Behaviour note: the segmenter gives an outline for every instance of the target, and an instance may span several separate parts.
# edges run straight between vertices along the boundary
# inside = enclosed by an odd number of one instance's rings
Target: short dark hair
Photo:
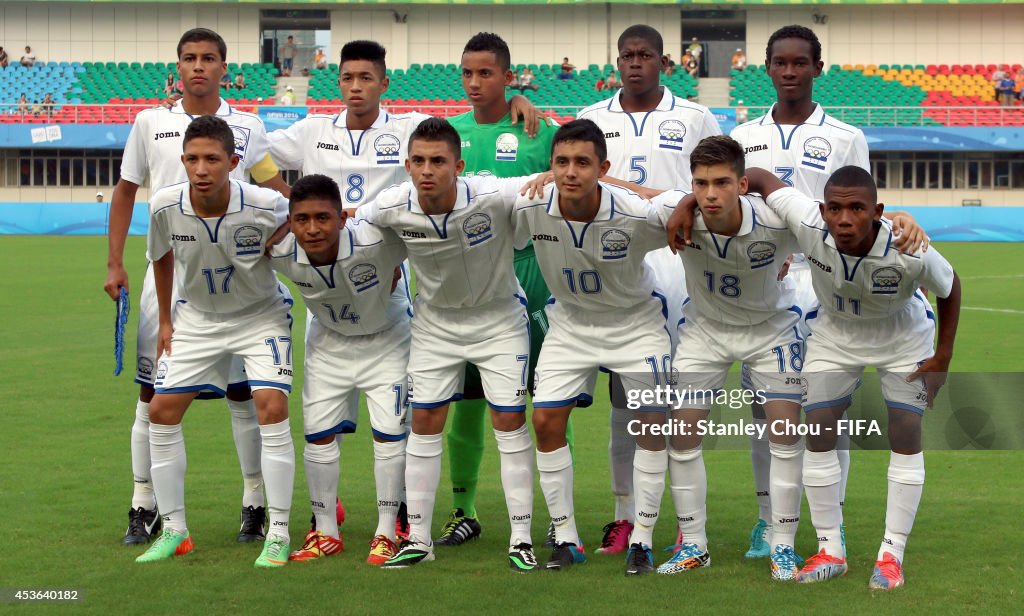
[[[331,178],[321,174],[310,174],[302,177],[292,186],[289,201],[289,210],[298,202],[314,199],[320,199],[330,202],[339,212],[343,205],[338,184]]]
[[[227,47],[225,41],[218,33],[206,28],[194,28],[184,33],[179,40],[177,47],[177,57],[180,58],[184,44],[192,42],[202,42],[207,41],[215,43],[222,61],[227,61]]]
[[[793,38],[802,39],[806,41],[810,44],[812,56],[812,60],[816,63],[821,60],[821,44],[815,33],[810,29],[806,27],[798,25],[789,25],[776,30],[769,38],[766,48],[766,63],[770,63],[772,55],[772,49],[775,42],[779,40]]]
[[[621,50],[626,40],[633,38],[641,39],[647,42],[653,46],[660,56],[663,54],[664,46],[662,35],[654,28],[645,24],[638,24],[628,27],[619,37],[617,43],[617,49]]]
[[[439,141],[446,142],[452,150],[457,160],[461,159],[461,139],[456,129],[451,126],[448,121],[442,118],[430,117],[420,123],[410,136],[409,141],[409,150],[411,151],[413,142],[417,140],[430,141]]]
[[[553,155],[555,146],[560,143],[577,141],[592,142],[600,163],[607,159],[607,147],[603,131],[592,121],[587,119],[580,119],[571,121],[559,127],[552,139],[551,146]]]
[[[825,185],[824,190],[826,193],[832,187],[858,187],[868,189],[872,203],[877,203],[877,188],[874,179],[868,171],[860,167],[853,165],[848,165],[838,169],[830,176]]]
[[[488,52],[493,53],[500,68],[504,71],[510,70],[511,64],[511,59],[510,50],[507,44],[501,37],[496,34],[487,32],[480,32],[469,39],[463,50],[463,54],[470,52]]]
[[[183,143],[183,150],[189,141],[198,138],[209,138],[220,142],[229,156],[235,154],[235,143],[234,134],[230,126],[222,119],[216,116],[200,116],[191,122],[185,132]]]
[[[719,164],[729,164],[740,178],[745,172],[745,156],[743,147],[735,140],[730,137],[722,135],[717,135],[702,139],[690,154],[690,166],[691,174],[699,166],[711,166]]]
[[[386,75],[386,49],[377,42],[368,40],[356,40],[345,44],[342,48],[340,54],[340,64],[350,61],[363,60],[372,62],[380,70],[382,74]]]

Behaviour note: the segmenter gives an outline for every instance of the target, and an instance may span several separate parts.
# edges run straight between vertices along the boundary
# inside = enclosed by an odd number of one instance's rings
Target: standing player
[[[442,433],[451,401],[461,399],[467,361],[478,365],[500,455],[501,475],[512,530],[508,558],[513,571],[529,572],[537,568],[530,537],[533,497],[533,444],[525,420],[529,338],[529,327],[524,308],[526,303],[514,274],[511,210],[521,182],[487,177],[457,178],[463,170],[458,133],[444,120],[432,118],[421,123],[411,137],[406,168],[413,181],[386,190],[358,213],[372,222],[395,230],[406,244],[418,287],[413,321],[409,371],[415,393],[412,404],[412,429],[407,446],[406,479],[410,534],[395,557],[384,563],[384,568],[400,568],[435,559],[431,533],[432,514],[441,472]]]
[[[103,289],[116,301],[121,287],[128,289],[128,277],[123,262],[124,248],[138,187],[148,179],[151,194],[164,187],[188,180],[181,161],[182,135],[195,117],[214,114],[227,121],[235,136],[236,152],[242,162],[231,172],[234,178],[244,180],[249,172],[253,180],[280,191],[288,191],[267,153],[267,137],[263,122],[255,115],[237,111],[219,97],[218,83],[226,71],[226,44],[218,34],[205,28],[197,28],[184,33],[177,46],[177,69],[184,85],[184,96],[170,108],[145,110],[137,116],[125,148],[120,175],[111,203],[107,278]],[[135,487],[124,544],[147,543],[159,530],[157,505],[150,478],[149,425],[149,407],[154,391],[158,314],[152,270],[148,268],[141,295],[138,334],[137,380],[140,390],[131,437],[131,454]],[[242,472],[244,485],[239,542],[261,541],[264,537],[265,513],[262,474],[260,468],[260,440],[256,414],[243,373],[237,370],[232,373],[226,395],[232,419],[232,429]]]
[[[609,175],[628,180],[638,185],[657,190],[644,194],[650,198],[656,191],[690,187],[689,154],[704,137],[722,134],[710,109],[673,95],[668,88],[660,85],[660,75],[668,65],[667,57],[663,55],[663,39],[658,31],[648,25],[633,25],[623,31],[618,40],[618,68],[622,78],[622,88],[611,98],[582,110],[577,117],[594,121],[605,134],[610,164]],[[632,415],[627,411],[619,379],[613,374],[610,383],[612,406],[609,450],[613,493],[616,498],[615,520],[606,526],[599,553],[620,553],[626,550],[635,520],[633,463],[634,441],[625,428]],[[685,298],[684,270],[678,258],[666,249],[648,254],[647,261],[668,301],[670,328],[675,346],[675,326],[682,316],[681,307]]]
[[[664,382],[670,368],[670,336],[667,330],[665,298],[656,291],[655,279],[644,256],[666,244],[657,210],[635,193],[598,181],[610,168],[602,129],[589,120],[576,120],[561,127],[553,138],[552,165],[555,181],[539,198],[521,198],[516,204],[517,246],[533,239],[540,268],[554,298],[548,309],[549,328],[538,362],[533,421],[537,437],[537,464],[541,485],[555,529],[555,546],[546,568],[556,570],[586,561],[574,518],[572,457],[566,441],[566,427],[573,408],[589,406],[599,367],[617,372],[628,389],[643,389]],[[643,512],[657,510],[645,499],[661,499],[666,463],[664,437],[640,437],[634,462],[639,480],[637,493]],[[648,525],[635,527],[633,540],[650,545],[654,518]],[[636,416],[647,423],[664,420],[664,408],[640,410]],[[660,482],[647,483],[648,474],[655,478],[660,467]]]
[[[853,165],[869,170],[868,149],[863,132],[828,115],[813,100],[813,82],[822,72],[821,45],[814,31],[802,26],[793,25],[781,28],[770,36],[766,51],[766,68],[777,94],[777,101],[765,115],[736,127],[730,135],[745,147],[748,166],[772,170],[781,180],[811,198],[822,201],[824,186],[831,173],[842,166]],[[769,483],[771,458],[767,439],[751,438],[751,459],[760,516],[750,535],[750,547],[745,555],[749,558],[767,557],[770,551],[768,517],[771,513]],[[810,269],[802,255],[796,255],[789,271],[797,288],[797,303],[806,315],[812,311],[816,303],[810,277]],[[842,472],[842,500],[845,500],[845,489],[849,468],[849,436],[843,436],[839,453]],[[764,423],[765,419],[763,409],[754,404],[754,422]]]
[[[478,33],[467,42],[461,59],[463,88],[474,109],[449,120],[460,136],[466,176],[491,175],[501,178],[530,175],[549,169],[551,139],[556,129],[542,118],[535,137],[529,136],[521,124],[513,123],[510,104],[506,99],[506,87],[512,79],[510,50],[504,40],[492,33]],[[471,363],[468,368],[463,400],[455,403],[447,436],[450,474],[453,488],[453,509],[437,540],[437,545],[456,546],[481,535],[481,528],[475,508],[475,499],[484,445],[485,404],[478,370]],[[525,293],[531,330],[528,386],[531,391],[537,358],[547,325],[544,315],[544,307],[550,295],[537,266],[533,247],[530,243],[524,249],[515,251],[514,266],[517,278]]]
[[[305,349],[303,399],[303,421],[307,444],[303,455],[315,523],[302,548],[291,555],[291,560],[310,560],[332,555],[344,549],[334,509],[339,479],[339,451],[335,435],[355,432],[359,411],[359,391],[366,392],[373,439],[378,525],[370,546],[369,564],[380,565],[398,552],[392,538],[404,483],[407,366],[410,339],[408,290],[404,282],[392,292],[391,274],[406,257],[405,247],[395,234],[366,223],[347,223],[337,183],[324,175],[305,175],[292,188],[289,219],[292,234],[272,249],[272,266],[296,284],[313,316],[309,325]]]
[[[239,163],[232,128],[221,118],[204,116],[193,121],[185,131],[182,159],[190,182],[161,188],[151,199],[152,213],[148,247],[153,263],[159,307],[158,363],[155,394],[150,409],[150,441],[153,480],[164,532],[136,562],[151,562],[186,554],[194,548],[186,523],[184,493],[186,458],[181,422],[189,405],[202,390],[222,393],[226,387],[233,355],[242,358],[256,405],[261,441],[261,463],[265,475],[270,527],[256,567],[278,568],[287,563],[289,548],[288,525],[294,477],[294,449],[288,424],[288,399],[292,378],[289,300],[283,293],[263,251],[264,243],[287,217],[287,201],[278,192],[232,181],[229,173]],[[171,297],[176,279],[181,299]],[[172,323],[172,305],[179,304]]]
[[[820,265],[812,269],[813,289],[822,303],[818,318],[813,322],[803,373],[807,389],[804,408],[811,430],[804,459],[804,484],[820,551],[807,560],[797,577],[799,582],[817,582],[844,575],[847,570],[845,547],[841,539],[842,510],[839,504],[841,476],[836,449],[836,417],[849,402],[865,366],[878,369],[888,412],[890,454],[885,531],[869,586],[874,589],[891,589],[902,585],[904,552],[921,497],[925,474],[921,442],[921,423],[926,407],[930,408],[940,387],[945,383],[957,328],[961,296],[959,279],[948,262],[933,249],[908,255],[893,249],[893,226],[881,217],[883,206],[878,204],[875,183],[865,170],[849,165],[834,172],[825,186],[822,206],[765,172],[751,174],[751,189],[760,191],[793,231],[809,259]],[[927,301],[917,289],[927,287],[938,297],[938,341],[935,345],[936,321]]]

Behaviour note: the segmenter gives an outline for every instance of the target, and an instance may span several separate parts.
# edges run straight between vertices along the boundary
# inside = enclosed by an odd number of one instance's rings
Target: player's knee
[[[230,386],[228,387],[225,395],[228,400],[240,402],[248,401],[252,396],[252,391],[248,385],[241,385],[237,386]]]
[[[333,443],[336,439],[336,435],[332,434],[312,441],[306,441],[310,444],[317,445],[327,445]]]
[[[253,392],[253,397],[256,407],[257,415],[259,424],[264,425],[276,424],[288,420],[288,399],[284,392],[278,389],[266,388]]]
[[[448,412],[448,404],[440,407],[424,409],[413,409],[412,416],[412,431],[417,434],[426,435],[431,435],[440,434],[443,430]]]
[[[517,430],[525,424],[525,412],[506,412],[492,411],[492,424],[495,429],[504,432],[509,432]]]
[[[154,397],[155,393],[155,389],[152,385],[142,384],[140,386],[139,400],[147,404],[151,403]]]

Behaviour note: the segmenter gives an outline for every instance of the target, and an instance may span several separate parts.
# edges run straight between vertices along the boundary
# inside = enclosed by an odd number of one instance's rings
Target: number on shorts
[[[517,355],[516,360],[522,364],[521,377],[521,386],[526,388],[527,382],[528,371],[529,363],[529,355]]]
[[[405,406],[405,397],[403,394],[403,387],[399,384],[395,384],[393,387],[396,396],[395,403],[395,415],[400,417]]]
[[[789,366],[795,372],[802,372],[802,355],[803,345],[799,342],[794,342],[789,344]],[[785,354],[785,350],[782,345],[772,348],[772,351],[776,356],[779,368],[779,373],[785,373],[787,365]]]
[[[210,295],[218,293],[218,288],[220,288],[220,292],[226,294],[230,293],[229,283],[234,271],[234,266],[228,266],[226,267],[213,269],[207,268],[203,269],[202,273],[206,279]],[[218,286],[215,282],[215,275],[218,277],[223,276]]]
[[[645,357],[645,362],[651,367],[654,378],[654,385],[661,385],[661,379],[660,375],[666,375],[666,384],[668,384],[668,375],[671,374],[671,355],[666,354],[662,356],[660,364],[656,356],[649,356]]]
[[[276,367],[282,365],[282,355],[280,351],[281,346],[285,349],[284,355],[285,361],[289,366],[292,362],[292,345],[290,336],[280,336],[276,338],[271,337],[265,338],[265,344],[270,347],[273,357],[273,362]]]

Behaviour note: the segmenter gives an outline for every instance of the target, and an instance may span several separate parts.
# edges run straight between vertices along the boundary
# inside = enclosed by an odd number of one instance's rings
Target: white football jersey
[[[407,281],[403,278],[392,294],[391,287],[394,271],[406,258],[406,247],[391,230],[377,228],[369,222],[349,219],[341,232],[337,260],[328,266],[313,266],[292,233],[271,250],[271,266],[296,284],[308,308],[324,327],[346,336],[356,336],[378,333],[410,317]]]
[[[174,250],[174,278],[181,298],[198,311],[221,314],[235,313],[278,295],[278,281],[264,252],[265,242],[287,218],[289,201],[276,191],[232,180],[230,199],[226,214],[218,218],[202,218],[196,215],[190,202],[188,183],[174,185],[158,190],[149,203],[152,211],[148,241],[148,250],[154,262]]]
[[[807,121],[799,125],[777,125],[772,118],[773,106],[766,115],[738,126],[731,131],[731,136],[745,148],[746,167],[759,167],[775,173],[782,181],[808,196],[820,201],[824,200],[824,186],[831,174],[841,167],[853,165],[870,171],[867,142],[861,130],[827,115],[818,104]]]
[[[610,99],[596,103],[579,112],[577,119],[588,119],[596,123],[604,133],[611,167],[607,175],[656,189],[666,190],[682,188],[689,190],[691,185],[690,154],[699,142],[706,137],[721,134],[720,126],[708,108],[673,95],[668,88],[664,86],[662,100],[653,111],[642,113],[628,113],[622,110],[620,100],[621,90]]]
[[[650,267],[644,260],[647,253],[667,245],[667,236],[657,208],[631,191],[601,182],[601,205],[595,219],[589,223],[569,221],[562,216],[558,202],[558,191],[554,183],[547,186],[543,195],[537,198],[520,197],[515,204],[516,246],[521,247],[532,240],[543,277],[556,300],[595,312],[606,312],[635,306],[649,300],[655,289],[655,279]]]
[[[821,310],[834,317],[857,321],[886,319],[904,310],[910,302],[923,301],[913,296],[922,285],[944,299],[951,291],[954,273],[950,264],[932,246],[925,252],[919,251],[913,255],[904,254],[892,246],[894,240],[890,222],[883,217],[876,241],[867,256],[861,257],[850,256],[840,253],[822,218],[817,203],[792,187],[773,192],[767,199],[767,204],[782,217],[793,231],[809,262],[814,290],[821,304]]]
[[[453,210],[447,214],[431,215],[424,213],[418,202],[417,193],[411,181],[386,189],[372,202],[360,208],[356,215],[380,226],[392,229],[405,243],[417,283],[417,297],[431,306],[441,308],[472,308],[503,299],[517,302],[514,296],[522,294],[513,269],[513,234],[511,211],[525,178],[498,179],[492,176],[477,176],[472,178],[458,177],[457,198]]]
[[[709,231],[698,210],[691,238],[695,244],[678,253],[685,268],[687,292],[691,300],[683,308],[684,314],[736,326],[748,326],[761,323],[795,305],[795,295],[792,285],[777,280],[778,274],[788,255],[799,250],[796,239],[782,218],[768,207],[759,196],[740,196],[742,220],[739,232],[734,237],[719,235]],[[662,208],[662,215],[666,221],[686,192],[669,191],[655,198],[652,203]]]
[[[404,164],[407,157],[409,137],[422,121],[430,116],[418,113],[392,114],[382,110],[371,127],[363,132],[346,129],[347,109],[336,115],[317,114],[306,117],[285,129],[273,131],[269,136],[271,155],[280,168],[301,170],[303,174],[323,174],[338,182],[345,207],[357,207],[372,199],[384,189],[408,180]]]
[[[185,112],[181,99],[170,109],[162,108],[146,109],[138,114],[130,132],[123,154],[120,174],[122,178],[137,185],[142,185],[148,178],[151,193],[168,186],[188,181],[187,172],[181,160],[185,131],[195,117]],[[235,150],[241,160],[230,176],[236,180],[247,181],[249,168],[262,160],[267,155],[269,144],[263,121],[256,115],[235,110],[226,101],[222,100],[216,116],[226,121],[232,129],[235,137]]]

